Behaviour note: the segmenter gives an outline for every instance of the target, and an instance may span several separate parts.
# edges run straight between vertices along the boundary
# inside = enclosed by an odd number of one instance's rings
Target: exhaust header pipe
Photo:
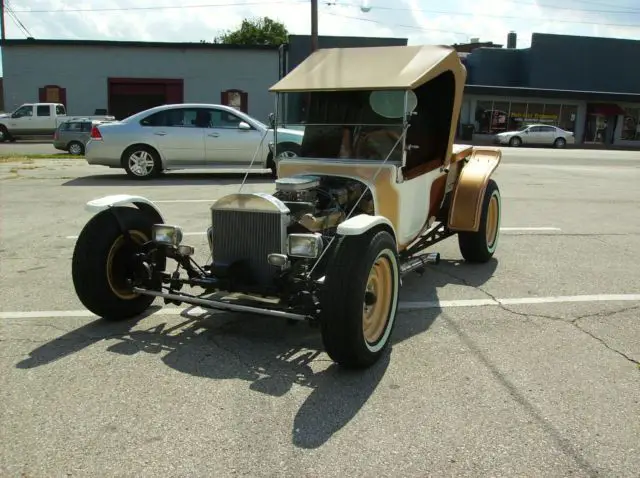
[[[418,256],[411,259],[405,263],[401,265],[400,270],[401,275],[405,275],[416,270],[424,267],[429,264],[437,265],[440,261],[440,254],[436,252],[437,253],[431,253],[424,255]]]

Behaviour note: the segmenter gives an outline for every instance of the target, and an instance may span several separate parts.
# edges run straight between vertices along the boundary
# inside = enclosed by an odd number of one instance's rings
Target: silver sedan
[[[530,145],[553,146],[557,148],[562,148],[569,144],[575,144],[575,140],[574,133],[557,127],[543,124],[532,124],[523,126],[517,130],[513,131],[503,132],[495,135],[494,140],[495,144],[506,145],[514,147],[518,147],[522,145]]]
[[[303,131],[277,128],[277,157],[273,159],[273,129],[252,117],[231,107],[214,104],[173,104],[155,107],[135,114],[122,120],[94,126],[86,146],[85,157],[89,164],[124,169],[129,176],[138,179],[145,179],[157,176],[165,170],[213,168],[224,169],[248,167],[253,160],[252,169],[271,169],[275,176],[277,160],[281,157],[291,157],[299,154]]]

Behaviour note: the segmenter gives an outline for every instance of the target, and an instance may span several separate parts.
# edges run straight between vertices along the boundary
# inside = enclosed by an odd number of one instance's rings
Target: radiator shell
[[[226,196],[217,201],[211,208],[212,236],[212,256],[215,264],[230,264],[241,260],[245,262],[257,284],[265,286],[272,282],[273,275],[279,268],[268,263],[267,258],[270,253],[286,254],[287,229],[290,219],[290,211],[282,201],[268,194],[256,193],[238,193]]]

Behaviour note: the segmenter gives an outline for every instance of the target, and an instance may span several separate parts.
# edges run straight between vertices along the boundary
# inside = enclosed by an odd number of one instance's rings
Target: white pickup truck
[[[114,116],[67,116],[66,109],[64,105],[60,103],[26,103],[17,108],[16,110],[10,113],[0,114],[0,142],[13,141],[21,137],[41,137],[43,136],[52,137],[60,124],[73,119],[82,118],[102,120],[115,120]]]

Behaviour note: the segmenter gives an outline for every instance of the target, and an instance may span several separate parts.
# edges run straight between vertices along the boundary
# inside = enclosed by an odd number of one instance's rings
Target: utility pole
[[[318,0],[311,0],[311,53],[315,52],[318,48]]]
[[[6,38],[5,27],[5,4],[4,0],[0,0],[0,23],[2,31],[1,32],[1,39],[3,42]]]

